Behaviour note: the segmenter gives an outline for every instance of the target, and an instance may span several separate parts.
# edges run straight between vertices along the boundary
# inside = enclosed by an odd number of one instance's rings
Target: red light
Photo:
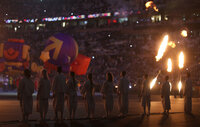
[[[115,19],[114,18],[113,23],[117,23],[117,20]]]

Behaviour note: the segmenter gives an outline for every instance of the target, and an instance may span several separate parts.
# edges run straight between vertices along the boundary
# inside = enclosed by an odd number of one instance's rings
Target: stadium
[[[122,0],[118,1],[112,0],[103,0],[99,1],[93,0],[76,0],[76,3],[72,0],[22,0],[18,1],[12,0],[8,0],[4,1],[0,1],[1,8],[0,29],[0,39],[2,44],[9,39],[22,39],[32,48],[29,52],[31,62],[37,63],[38,66],[43,66],[43,62],[39,58],[45,47],[45,43],[48,38],[56,33],[68,33],[75,39],[78,44],[80,53],[91,58],[91,61],[89,66],[87,72],[91,72],[95,75],[94,80],[100,87],[105,80],[105,75],[108,71],[112,72],[115,78],[116,85],[121,71],[126,70],[131,81],[130,87],[133,94],[140,88],[142,77],[145,73],[149,73],[152,78],[155,77],[159,70],[162,70],[161,75],[158,79],[158,83],[166,73],[166,57],[173,57],[176,59],[175,52],[172,47],[167,51],[167,55],[159,62],[155,63],[155,58],[159,44],[165,34],[168,34],[175,44],[178,50],[184,50],[186,61],[182,73],[190,71],[194,79],[196,87],[197,96],[200,83],[199,78],[200,70],[199,61],[200,49],[199,45],[200,39],[200,10],[198,6],[199,2],[198,0],[175,0],[154,0],[152,7],[145,7],[146,0]],[[15,91],[16,89],[19,75],[14,75],[5,71],[1,71],[1,87],[3,91]],[[182,30],[187,30],[187,37],[183,38],[180,34]],[[81,84],[85,79],[84,75],[78,76]],[[35,72],[33,79],[37,84],[38,80],[38,76]],[[174,82],[175,82],[177,69],[174,69]],[[54,72],[51,72],[50,76],[54,77]],[[158,88],[154,91],[158,93]],[[155,10],[154,6],[158,9],[159,10]],[[174,64],[178,63],[176,60]]]

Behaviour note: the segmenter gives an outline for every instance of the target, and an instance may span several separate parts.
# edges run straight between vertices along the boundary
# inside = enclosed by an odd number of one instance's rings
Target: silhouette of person
[[[188,71],[187,76],[187,78],[185,84],[185,89],[184,93],[185,97],[185,102],[184,109],[185,113],[186,113],[190,114],[192,110],[192,88],[193,84],[192,86],[192,81],[190,77],[190,73]]]
[[[150,115],[150,110],[151,102],[151,98],[150,85],[150,81],[148,77],[148,74],[146,74],[145,73],[144,78],[142,85],[142,89],[141,93],[142,99],[142,103],[144,114],[142,115],[146,115],[146,106],[148,107],[148,114],[147,115]]]
[[[110,117],[112,112],[114,103],[113,96],[114,85],[113,84],[113,77],[112,73],[108,72],[106,75],[106,79],[105,83],[104,83],[102,88],[101,91],[103,95],[104,101],[104,105],[106,113],[106,116],[109,117]]]
[[[120,73],[122,74],[120,75],[121,77],[118,88],[119,95],[120,101],[120,116],[125,115],[128,113],[128,95],[129,85],[129,81],[126,77],[126,72],[124,71]]]
[[[70,119],[74,119],[75,117],[75,115],[77,107],[77,94],[78,86],[78,82],[75,78],[75,74],[74,72],[70,72],[70,78],[67,83],[68,99],[68,106],[70,117]]]
[[[88,114],[88,118],[93,118],[94,116],[95,106],[94,95],[94,91],[95,89],[92,77],[92,73],[89,73],[87,77],[88,79],[85,83],[82,90],[84,92],[82,92],[86,102],[86,109]]]
[[[51,86],[50,85],[50,81],[49,81],[47,76],[47,72],[48,71],[44,70],[42,72],[42,77],[39,82],[38,91],[37,97],[38,105],[38,111],[40,112],[41,120],[45,120],[46,119],[46,115],[48,111],[48,100],[50,96],[50,90]]]
[[[31,74],[30,70],[26,69],[24,71],[24,76],[22,80],[20,81],[18,91],[18,99],[20,100],[20,104],[22,111],[23,117],[23,121],[26,122],[28,121],[29,116],[32,112],[33,104],[33,99],[32,95],[34,92],[34,84],[32,80],[30,79],[31,75]]]
[[[53,85],[52,92],[53,90],[53,105],[55,113],[55,119],[58,120],[58,112],[62,113],[61,114],[61,121],[63,120],[64,104],[64,98],[66,83],[66,78],[64,74],[62,72],[62,67],[58,67],[57,70],[58,73],[54,80]]]
[[[163,113],[168,115],[169,113],[170,108],[171,110],[170,99],[170,85],[168,79],[169,81],[169,76],[166,76],[165,79],[165,81],[163,85],[162,86],[161,93],[161,97],[163,101],[163,106],[164,112]]]

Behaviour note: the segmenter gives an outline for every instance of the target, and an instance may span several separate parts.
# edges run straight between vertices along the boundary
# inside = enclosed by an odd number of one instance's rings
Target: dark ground
[[[142,109],[141,104],[136,96],[131,96],[129,100],[130,104],[129,105],[129,114],[126,118],[121,118],[117,117],[119,113],[117,103],[117,99],[115,100],[115,104],[112,118],[108,119],[101,118],[105,115],[103,103],[102,99],[99,96],[96,100],[96,107],[95,118],[91,120],[86,119],[86,114],[83,100],[79,99],[78,107],[76,116],[76,120],[72,121],[68,120],[67,106],[65,112],[65,121],[61,124],[55,123],[54,119],[54,115],[52,107],[52,99],[49,103],[50,105],[48,115],[47,117],[48,121],[47,120],[48,127],[55,127],[59,126],[68,127],[72,126],[75,127],[110,127],[122,126],[127,127],[138,126],[142,126],[146,127],[151,126],[171,126],[175,127],[178,126],[182,126],[186,127],[188,126],[193,127],[200,126],[200,98],[193,98],[193,115],[187,115],[183,113],[184,105],[184,98],[175,98],[171,97],[171,108],[170,115],[167,117],[161,113],[163,112],[162,107],[160,96],[152,96],[151,111],[151,115],[148,117],[142,117]],[[28,126],[19,122],[21,119],[21,114],[19,104],[19,102],[13,98],[7,99],[0,99],[0,127],[24,127]],[[33,113],[30,117],[29,126],[36,127],[43,126],[39,124],[39,113],[37,113],[35,108],[36,106],[36,102],[34,102],[34,106]]]

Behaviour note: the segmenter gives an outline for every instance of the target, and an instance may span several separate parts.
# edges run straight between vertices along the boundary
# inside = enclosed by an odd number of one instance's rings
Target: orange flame
[[[182,84],[181,79],[178,84],[178,88],[179,92],[179,94],[182,88]]]
[[[168,44],[168,46],[169,46],[173,48],[177,47],[176,46],[176,44],[172,41],[171,40]]]
[[[157,75],[151,82],[150,84],[150,88],[151,90],[154,86],[157,80],[157,76],[158,77]]]
[[[146,10],[150,9],[148,8],[153,8],[157,13],[159,10],[153,2],[154,1],[149,1],[145,3]]]
[[[154,3],[153,9],[157,12],[159,11],[159,10]]]
[[[172,89],[172,84],[173,83],[169,82],[170,86],[170,93]]]
[[[184,55],[182,51],[181,51],[179,55],[179,67],[181,70],[184,66]]]
[[[186,30],[182,30],[181,33],[182,38],[183,37],[187,37],[187,35],[188,35]]]
[[[149,1],[145,3],[146,8],[148,8],[152,6],[153,2],[154,1]]]
[[[170,72],[172,72],[172,61],[170,57],[168,60],[167,66],[168,65],[167,71]]]
[[[155,85],[158,77],[161,72],[160,70],[157,75],[150,83],[150,89],[152,89]]]
[[[165,52],[168,45],[168,39],[169,39],[168,35],[165,35],[159,49],[156,57],[156,61],[158,61],[163,57],[164,53]]]

